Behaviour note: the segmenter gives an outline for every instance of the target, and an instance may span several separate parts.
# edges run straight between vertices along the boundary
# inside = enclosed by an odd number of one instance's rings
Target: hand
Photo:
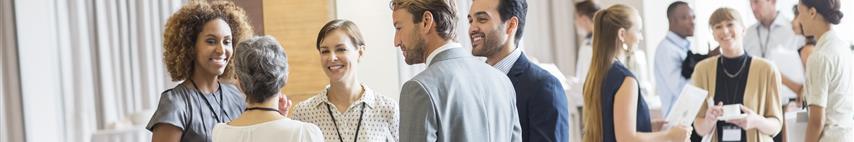
[[[681,142],[690,141],[690,137],[693,130],[693,128],[689,126],[679,124],[674,127],[670,128],[668,131],[668,135],[670,139],[670,141],[677,141]]]
[[[718,102],[718,104],[714,106],[707,109],[705,114],[704,121],[708,123],[713,122],[717,122],[718,117],[719,117],[723,115],[723,110],[722,108],[723,104],[722,102]]]
[[[740,127],[745,130],[748,130],[756,128],[755,124],[763,119],[764,118],[753,111],[748,108],[747,108],[742,105],[740,105],[741,111],[748,116],[743,118],[737,119],[732,119],[725,122],[736,125]]]
[[[289,108],[292,103],[285,94],[281,94],[279,97],[278,109],[280,114],[283,116],[287,117],[289,112]]]

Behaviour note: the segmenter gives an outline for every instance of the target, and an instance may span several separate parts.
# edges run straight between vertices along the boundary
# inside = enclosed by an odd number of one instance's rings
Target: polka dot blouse
[[[335,105],[328,100],[327,94],[329,87],[328,85],[322,92],[295,106],[292,119],[310,123],[317,125],[321,130],[324,136],[325,142],[340,142],[342,137],[344,142],[353,142],[356,136],[357,128],[359,124],[360,114],[363,118],[358,133],[358,142],[384,142],[386,141],[395,142],[399,141],[398,133],[399,127],[399,110],[397,101],[387,97],[377,94],[372,90],[363,84],[362,86],[365,90],[361,98],[348,106],[345,112],[340,112]],[[338,130],[336,132],[336,124],[337,122]],[[339,138],[338,131],[340,131],[341,135]],[[333,123],[333,117],[334,115],[335,123]],[[364,115],[362,113],[364,108]]]

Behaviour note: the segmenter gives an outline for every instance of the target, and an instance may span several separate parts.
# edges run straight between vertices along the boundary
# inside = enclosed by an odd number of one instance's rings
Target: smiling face
[[[472,51],[474,56],[491,56],[499,52],[504,45],[506,45],[510,38],[506,28],[506,23],[501,20],[497,7],[499,2],[496,0],[477,0],[473,2],[468,18],[470,26],[469,33],[473,48]]]
[[[714,38],[720,45],[722,49],[724,53],[733,53],[733,51],[742,50],[740,46],[742,38],[742,34],[744,30],[742,25],[736,21],[730,20],[725,20],[713,25],[712,27]]]
[[[424,34],[420,34],[423,30],[420,26],[424,21],[418,23],[414,23],[413,19],[413,15],[405,9],[401,8],[398,8],[393,11],[392,17],[393,21],[393,25],[395,28],[394,45],[402,50],[406,63],[410,65],[424,63],[426,59],[425,51],[426,49],[426,42],[424,38]]]
[[[357,72],[357,66],[364,53],[364,47],[357,46],[352,43],[354,43],[346,33],[340,30],[336,30],[325,36],[318,49],[320,54],[321,64],[325,73],[330,80],[335,81],[341,81],[343,82],[355,79]]]
[[[195,68],[196,72],[200,72],[212,75],[222,75],[224,72],[233,54],[233,45],[231,28],[229,26],[223,19],[215,19],[205,23],[202,30],[197,38],[195,46],[196,57]]]

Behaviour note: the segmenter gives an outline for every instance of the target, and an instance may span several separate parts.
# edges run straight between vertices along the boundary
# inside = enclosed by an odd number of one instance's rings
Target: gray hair
[[[286,84],[288,71],[287,57],[281,45],[272,36],[256,36],[239,43],[236,50],[235,61],[235,65],[236,73],[247,99],[251,103],[261,103],[269,99],[281,91],[279,90]]]

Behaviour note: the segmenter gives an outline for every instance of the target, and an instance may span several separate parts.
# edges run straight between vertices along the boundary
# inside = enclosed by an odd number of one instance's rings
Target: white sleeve
[[[830,73],[827,71],[830,71],[831,64],[821,53],[817,54],[814,53],[809,59],[808,58],[806,71],[807,77],[805,86],[806,90],[805,98],[809,105],[814,105],[822,107],[826,107],[827,103],[828,95],[828,85],[829,77]]]

